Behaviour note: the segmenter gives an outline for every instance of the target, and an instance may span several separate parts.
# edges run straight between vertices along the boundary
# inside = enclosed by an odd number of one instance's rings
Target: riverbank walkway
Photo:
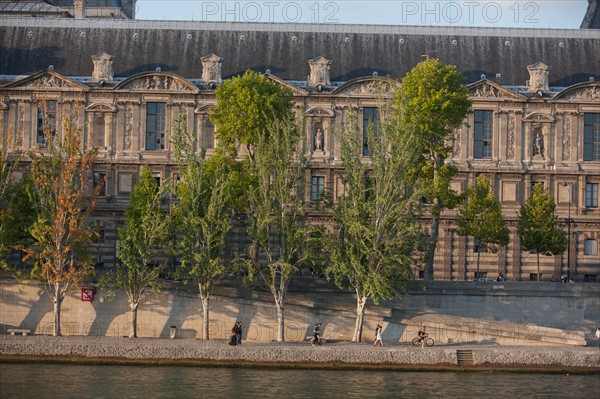
[[[212,364],[232,366],[297,367],[350,368],[379,367],[413,369],[467,368],[486,369],[506,369],[579,370],[600,373],[600,350],[597,346],[591,347],[529,346],[471,345],[438,345],[423,348],[404,343],[387,343],[382,347],[374,347],[371,342],[355,343],[346,341],[328,342],[323,345],[312,346],[307,343],[291,342],[287,343],[247,341],[238,346],[230,346],[223,340],[169,339],[143,338],[125,338],[90,336],[67,336],[55,337],[46,335],[24,336],[1,334],[0,339],[0,361],[26,361],[45,360],[90,363],[108,363],[193,364]]]

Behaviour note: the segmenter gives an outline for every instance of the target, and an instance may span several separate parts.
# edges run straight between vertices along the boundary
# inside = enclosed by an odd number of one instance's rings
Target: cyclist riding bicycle
[[[424,326],[422,326],[418,333],[419,339],[419,343],[421,343],[421,347],[424,347],[426,339],[428,338],[428,335],[426,331],[426,327]]]

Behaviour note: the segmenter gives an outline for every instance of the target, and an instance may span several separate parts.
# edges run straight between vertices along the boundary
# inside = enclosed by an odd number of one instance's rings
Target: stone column
[[[441,235],[443,238],[443,244],[444,249],[443,254],[443,262],[442,279],[452,279],[452,264],[453,242],[453,231],[450,227],[445,229],[440,229]]]
[[[104,122],[104,146],[106,150],[109,155],[112,155],[113,145],[111,141],[112,123],[113,114],[109,112],[103,114]]]
[[[515,281],[521,281],[521,258],[522,256],[521,251],[521,247],[519,237],[516,228],[513,228],[511,232],[512,236],[510,241],[513,243],[512,256],[512,266],[511,271],[512,277],[511,279]]]
[[[467,237],[463,236],[458,236],[457,243],[458,252],[457,271],[457,280],[467,280]]]
[[[347,115],[347,107],[343,106],[339,106],[335,106],[334,132],[332,132],[333,144],[331,147],[332,149],[332,156],[333,162],[341,162],[341,144],[339,138],[335,136],[336,132],[337,134],[341,133],[344,127],[343,124],[346,119]]]
[[[494,137],[492,153],[492,160],[505,160],[506,149],[505,140],[505,135],[507,123],[506,114],[507,116],[507,111],[503,110],[499,110],[495,112],[496,122],[494,128],[493,137]]]

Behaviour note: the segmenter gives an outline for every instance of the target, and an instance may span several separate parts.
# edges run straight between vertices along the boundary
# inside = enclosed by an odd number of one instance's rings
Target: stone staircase
[[[460,366],[473,366],[474,364],[473,350],[457,350],[457,364]]]

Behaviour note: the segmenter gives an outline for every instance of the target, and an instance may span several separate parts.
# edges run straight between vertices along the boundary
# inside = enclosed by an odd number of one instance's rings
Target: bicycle
[[[434,345],[434,341],[433,338],[430,338],[428,337],[424,339],[425,343],[426,346],[430,347]],[[418,337],[417,337],[412,340],[412,344],[415,346],[421,346],[422,344],[422,339]]]

